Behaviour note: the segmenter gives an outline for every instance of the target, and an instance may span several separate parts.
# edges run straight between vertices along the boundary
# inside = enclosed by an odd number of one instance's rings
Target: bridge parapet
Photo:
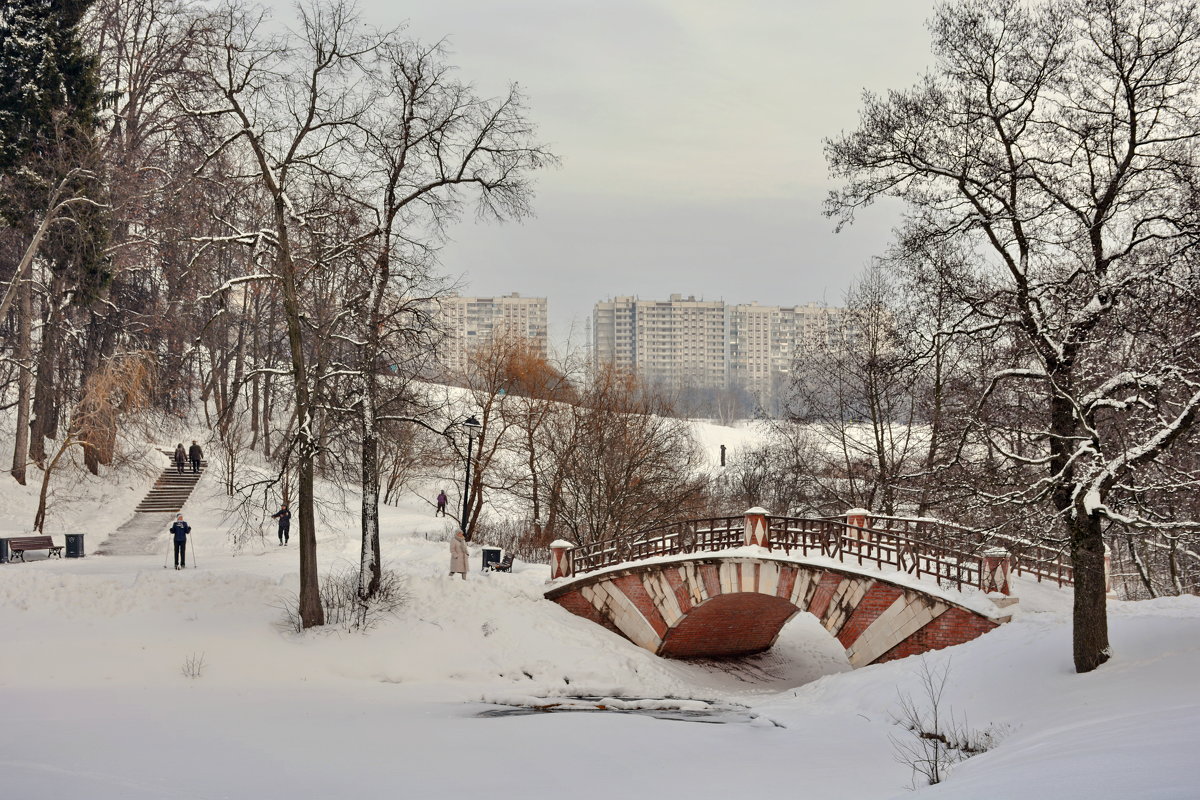
[[[570,549],[565,574],[575,575],[659,556],[720,551],[749,544],[803,556],[817,554],[857,565],[899,571],[936,581],[939,585],[1008,593],[1010,574],[1030,576],[1056,582],[1059,586],[1072,584],[1073,572],[1064,553],[1041,545],[977,531],[936,520],[877,516],[864,509],[852,509],[841,517],[819,518],[772,516],[765,509],[753,508],[739,516],[690,519]],[[1002,564],[986,554],[1001,544],[1010,553]]]

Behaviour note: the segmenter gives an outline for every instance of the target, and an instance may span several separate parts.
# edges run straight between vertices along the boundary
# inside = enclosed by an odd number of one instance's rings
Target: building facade
[[[468,369],[472,353],[494,341],[498,337],[513,337],[526,339],[540,356],[546,357],[548,353],[548,306],[546,297],[522,297],[518,292],[510,295],[493,297],[467,297],[452,295],[441,299],[441,320],[447,334],[441,360],[444,369],[451,374],[464,374]]]
[[[751,303],[730,306],[728,310],[729,386],[747,390],[764,408],[780,397],[790,378],[794,361],[798,353],[806,344],[826,340],[837,327],[841,310],[814,304],[799,306],[767,306]]]
[[[763,408],[770,408],[786,387],[797,352],[808,342],[825,340],[836,328],[841,310],[818,305],[782,306],[751,304],[728,305],[722,301],[705,301],[673,294],[668,301],[646,301],[633,297],[619,297],[595,304],[592,325],[593,362],[598,366],[608,364],[633,372],[649,383],[672,389],[739,389],[750,393]]]
[[[687,388],[723,388],[727,379],[726,336],[726,312],[724,301],[704,301],[672,294],[668,301],[646,301],[633,297],[619,297],[596,304],[593,315],[593,360],[596,365],[610,364],[633,372],[646,381],[671,390]]]

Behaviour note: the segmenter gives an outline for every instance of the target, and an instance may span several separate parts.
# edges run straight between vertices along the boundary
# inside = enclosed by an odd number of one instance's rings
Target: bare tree
[[[610,367],[598,372],[573,404],[567,405],[544,425],[542,452],[547,463],[543,470],[547,511],[545,536],[569,536],[577,543],[588,543],[695,515],[705,506],[705,482],[695,474],[699,455],[689,422],[675,418],[659,397],[643,391],[633,377]]]
[[[48,492],[53,474],[62,458],[73,448],[78,446],[85,450],[113,450],[121,423],[124,419],[146,407],[153,393],[154,375],[146,353],[117,354],[107,360],[103,367],[89,377],[82,396],[72,411],[66,433],[49,459],[43,471],[38,504],[33,525],[35,530],[42,531],[46,519]]]
[[[1140,477],[1189,435],[1200,407],[1194,256],[1197,226],[1197,71],[1200,66],[1200,21],[1192,4],[1167,0],[1063,0],[1033,6],[1014,0],[965,0],[939,9],[931,24],[936,66],[912,89],[864,97],[859,129],[827,143],[827,159],[843,186],[829,197],[829,213],[849,222],[856,210],[880,196],[900,196],[911,208],[910,224],[932,239],[960,239],[974,255],[971,278],[957,288],[971,315],[958,326],[959,332],[1001,333],[1011,346],[1009,361],[989,374],[978,405],[1006,404],[1005,425],[983,429],[989,450],[1029,479],[991,498],[997,505],[1048,505],[1068,543],[1075,571],[1074,658],[1077,671],[1091,671],[1109,658],[1104,579],[1104,527],[1113,521],[1143,529],[1166,524],[1154,515],[1135,513],[1121,498],[1144,493]],[[1196,474],[1176,476],[1176,482],[1195,485]],[[1025,414],[1014,413],[1018,398]]]
[[[376,52],[381,39],[364,28],[347,5],[340,3],[316,4],[300,7],[299,33],[267,34],[262,14],[247,14],[235,5],[224,5],[213,24],[214,38],[198,70],[205,77],[207,91],[221,100],[217,106],[190,107],[193,116],[219,118],[224,121],[223,136],[213,151],[214,156],[230,147],[242,148],[251,170],[249,178],[264,194],[270,207],[264,228],[232,231],[232,236],[269,252],[261,271],[242,280],[271,280],[278,284],[290,355],[289,375],[295,394],[295,455],[301,586],[298,611],[304,628],[322,624],[316,556],[316,523],[313,504],[315,462],[319,450],[317,389],[324,357],[314,346],[322,340],[309,324],[316,309],[305,302],[314,299],[305,289],[305,278],[330,267],[330,261],[342,255],[348,243],[336,236],[326,236],[322,225],[328,213],[329,187],[345,181],[353,135],[371,99],[360,87],[367,57]]]
[[[427,268],[433,250],[466,201],[474,199],[479,213],[494,219],[521,218],[531,213],[531,173],[555,160],[546,147],[538,143],[519,90],[514,86],[500,99],[480,98],[468,85],[454,78],[441,43],[431,46],[390,36],[378,50],[376,99],[360,123],[369,193],[360,196],[376,220],[370,271],[365,272],[365,299],[355,327],[359,344],[358,395],[356,402],[361,436],[362,522],[361,595],[367,599],[377,591],[381,574],[378,526],[380,421],[399,420],[427,424],[415,416],[386,414],[381,373],[392,383],[422,374],[420,356],[430,354],[435,343],[430,311],[436,291]],[[464,520],[464,532],[470,536],[470,521]]]
[[[787,413],[816,442],[813,451],[819,461],[810,465],[814,480],[824,486],[823,498],[811,498],[828,513],[840,513],[848,508],[863,506],[888,515],[896,514],[905,474],[913,470],[919,447],[917,388],[921,379],[921,356],[911,344],[911,316],[904,307],[897,284],[886,276],[883,266],[876,262],[848,294],[845,310],[829,317],[824,335],[814,339],[797,355]]]

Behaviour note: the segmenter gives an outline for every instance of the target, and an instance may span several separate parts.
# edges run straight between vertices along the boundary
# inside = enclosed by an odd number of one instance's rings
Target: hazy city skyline
[[[445,274],[459,280],[460,293],[481,296],[516,293],[550,297],[551,339],[560,344],[576,322],[573,344],[583,344],[593,303],[620,294],[651,298],[680,293],[710,300],[841,304],[846,288],[870,258],[883,250],[898,213],[895,207],[871,208],[850,228],[838,235],[819,209],[829,187],[821,141],[855,125],[863,89],[879,92],[912,84],[930,61],[925,20],[934,8],[932,0],[859,0],[836,5],[768,0],[731,4],[708,0],[614,0],[602,3],[561,0],[522,0],[501,6],[481,0],[453,0],[408,6],[365,0],[361,10],[366,21],[384,27],[406,24],[406,34],[425,41],[447,39],[451,63],[486,96],[500,94],[511,80],[522,85],[541,136],[562,159],[562,167],[539,174],[534,217],[520,224],[478,224],[470,216],[454,227],[441,256]],[[277,20],[291,22],[290,4],[272,1]]]

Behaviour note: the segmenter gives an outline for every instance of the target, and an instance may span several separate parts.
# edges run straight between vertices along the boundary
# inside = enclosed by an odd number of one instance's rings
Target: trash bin
[[[481,551],[482,553],[482,571],[489,571],[494,565],[498,564],[502,561],[504,552],[503,548],[491,547],[483,547]]]
[[[84,534],[78,533],[65,535],[65,558],[83,558],[85,554],[84,551]]]
[[[0,538],[0,563],[9,563],[9,543],[7,538]]]

